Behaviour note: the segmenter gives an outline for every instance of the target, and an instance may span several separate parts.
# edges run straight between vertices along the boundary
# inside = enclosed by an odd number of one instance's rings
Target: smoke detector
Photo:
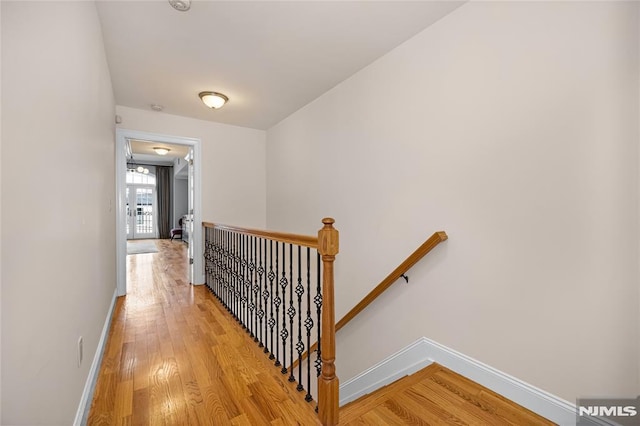
[[[189,10],[191,5],[191,0],[168,0],[170,5],[175,9],[179,11],[184,12]]]

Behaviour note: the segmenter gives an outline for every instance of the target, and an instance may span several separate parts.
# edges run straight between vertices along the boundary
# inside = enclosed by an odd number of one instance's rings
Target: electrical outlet
[[[78,367],[81,367],[83,359],[83,338],[81,335],[78,340],[77,347],[77,359]]]

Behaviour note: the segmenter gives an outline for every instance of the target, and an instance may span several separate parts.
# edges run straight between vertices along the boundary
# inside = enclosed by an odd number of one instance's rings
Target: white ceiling
[[[128,160],[135,163],[140,163],[162,165],[173,165],[175,158],[183,158],[189,153],[189,147],[184,145],[178,145],[139,140],[135,139],[129,139],[132,155],[133,158]],[[153,149],[155,147],[162,147],[170,150],[166,155],[162,156],[157,154]]]
[[[100,1],[98,7],[117,105],[149,110],[151,104],[162,104],[166,113],[260,129],[269,128],[461,5],[464,2],[412,1],[194,1],[189,12],[177,12],[164,0],[147,1]],[[211,110],[203,105],[197,96],[200,91],[216,91],[226,94],[231,100],[221,110]]]
[[[132,153],[137,154],[153,155],[160,158],[168,158],[172,160],[179,157],[184,158],[189,152],[189,146],[163,143],[134,139],[129,140],[132,151]],[[169,152],[163,156],[158,155],[153,149],[157,147],[169,149]]]

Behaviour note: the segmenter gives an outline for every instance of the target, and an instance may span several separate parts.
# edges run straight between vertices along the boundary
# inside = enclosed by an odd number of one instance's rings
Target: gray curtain
[[[173,167],[156,166],[156,186],[158,202],[158,226],[159,238],[162,239],[170,238],[171,222],[170,224],[171,208],[171,181],[173,173]]]

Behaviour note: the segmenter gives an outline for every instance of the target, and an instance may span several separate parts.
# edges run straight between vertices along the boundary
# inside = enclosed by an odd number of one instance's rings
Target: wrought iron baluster
[[[209,259],[208,261],[209,254],[208,250],[209,234],[209,228],[205,228],[205,250],[204,254],[205,266],[205,284],[208,289],[209,285]]]
[[[245,328],[245,311],[246,301],[244,285],[246,274],[246,269],[247,261],[246,263],[245,240],[245,235],[241,234],[239,236],[239,244],[240,248],[239,252],[240,258],[240,266],[239,283],[240,299],[239,312],[240,322],[243,328]]]
[[[216,293],[217,291],[218,256],[217,245],[217,230],[212,228],[211,237],[211,254],[210,252],[211,260],[210,270],[211,278],[210,283],[211,285],[209,289],[213,295],[217,297]]]
[[[217,228],[214,237],[214,246],[215,256],[213,276],[213,293],[216,297],[216,299],[220,300],[220,230]]]
[[[269,302],[270,311],[268,323],[270,330],[270,354],[269,359],[274,360],[274,330],[275,322],[273,312],[274,301],[273,292],[273,284],[274,280],[277,275],[273,270],[273,242],[271,239],[269,242],[269,270],[270,268],[268,279],[269,277],[269,292],[270,304]],[[277,249],[277,243],[276,245],[276,251]]]
[[[224,232],[219,229],[218,236],[218,275],[217,280],[218,284],[217,298],[224,304],[223,292],[224,276],[224,268],[223,270],[224,262]]]
[[[212,292],[217,298],[217,270],[218,266],[217,265],[218,259],[217,242],[217,238],[218,234],[217,229],[214,229],[212,233],[213,250],[212,257],[213,255],[212,274]]]
[[[317,284],[316,295],[314,299],[317,309],[317,343],[317,357],[315,363],[316,370],[317,372],[317,376],[320,376],[322,364],[321,357],[321,310],[322,306],[321,273],[321,261],[319,251],[317,254]]]
[[[248,289],[250,293],[249,298],[250,302],[249,304],[250,316],[248,324],[249,332],[251,337],[254,337],[253,321],[254,317],[255,306],[252,289],[253,279],[255,272],[255,262],[254,253],[255,241],[256,237],[252,236],[250,239],[250,259],[249,268],[250,270],[249,285]]]
[[[211,291],[215,297],[216,291],[216,280],[218,272],[218,240],[217,242],[218,234],[217,229],[214,229],[211,235],[211,241],[213,244],[211,247],[213,251],[212,251],[211,255],[213,259],[211,263]]]
[[[302,354],[305,348],[302,339],[302,296],[304,293],[304,286],[302,285],[301,252],[301,246],[297,246],[297,256],[298,276],[296,288],[296,292],[298,304],[298,313],[297,317],[298,321],[298,336],[296,346],[296,350],[298,354],[298,366],[299,370],[298,375],[298,381],[297,390],[301,392],[304,388],[302,384]],[[292,376],[293,374],[293,367],[292,369]]]
[[[280,346],[277,341],[279,337],[280,333],[279,328],[279,307],[281,303],[281,300],[279,296],[279,284],[277,281],[275,286],[276,292],[273,302],[276,312],[275,318],[276,336],[276,346],[275,344],[276,352],[276,357],[275,366],[281,366],[280,361],[279,350]],[[279,256],[279,245],[276,241],[276,278],[277,280],[279,270],[279,266],[278,262]]]
[[[231,232],[227,232],[227,263],[226,267],[227,271],[226,275],[227,277],[227,309],[233,316],[233,248],[231,244]]]
[[[307,309],[306,314],[306,318],[304,323],[306,330],[307,344],[307,348],[311,348],[311,332],[314,325],[314,322],[311,315],[311,276],[310,271],[311,267],[310,254],[310,248],[307,246],[306,257],[307,262],[306,267],[307,283],[306,294],[306,305]],[[310,394],[311,384],[311,354],[309,353],[307,357],[306,367],[307,365],[307,393],[304,399],[308,402],[312,401],[312,395]]]
[[[228,290],[228,233],[223,231],[222,233],[223,241],[223,251],[222,278],[222,284],[223,288],[222,293],[223,304],[228,311],[227,288]]]
[[[233,316],[237,321],[236,300],[236,292],[237,276],[237,272],[236,268],[237,264],[236,259],[237,259],[236,246],[236,233],[230,233],[231,243],[231,308]]]
[[[223,295],[224,305],[228,312],[229,309],[228,296],[229,279],[228,275],[229,267],[229,237],[228,232],[223,232],[224,261],[223,266]]]
[[[256,296],[259,301],[259,308],[258,312],[259,324],[258,331],[260,335],[259,340],[259,347],[264,347],[265,345],[264,341],[265,337],[263,333],[263,319],[265,314],[263,302],[262,298],[263,290],[263,282],[265,279],[264,275],[265,269],[265,265],[263,265],[263,247],[266,251],[266,240],[260,238],[259,251],[259,266],[258,270],[259,276],[259,285],[258,292]]]
[[[293,280],[293,245],[289,243],[289,307],[287,313],[289,317],[289,332],[290,363],[289,374],[288,382],[294,382],[295,380],[293,364],[294,338],[294,317],[296,314],[296,310],[294,306],[293,289],[294,291]]]
[[[267,289],[267,280],[269,276],[265,275],[264,280],[264,286],[261,295],[263,299],[263,316],[265,317],[263,333],[263,339],[264,353],[270,352],[267,346],[268,330],[267,320],[266,318],[268,307],[267,302],[268,304],[269,292]],[[264,250],[263,254],[264,258],[264,267],[266,273],[267,263],[267,241],[265,238],[264,243]]]
[[[253,333],[254,341],[258,343],[258,307],[260,300],[258,293],[259,290],[258,281],[259,270],[258,265],[258,246],[260,243],[260,238],[254,237],[253,257],[255,265],[254,280],[252,289],[253,291],[253,298],[255,306],[255,311],[253,329]]]
[[[241,253],[240,249],[241,239],[240,240],[241,235],[237,232],[235,235],[235,282],[234,286],[235,306],[235,316],[237,320],[240,324],[242,323],[241,314]]]
[[[283,356],[281,373],[285,375],[287,371],[286,364],[286,340],[288,336],[288,333],[286,321],[286,288],[288,284],[286,274],[286,251],[285,244],[286,243],[282,242],[282,277],[280,281],[280,284],[282,288],[282,330],[280,334],[281,340],[282,340]]]
[[[245,238],[245,248],[246,268],[243,284],[245,295],[245,316],[244,327],[249,333],[250,315],[250,295],[251,291],[250,289],[251,285],[250,270],[250,249],[251,237],[247,235]]]

